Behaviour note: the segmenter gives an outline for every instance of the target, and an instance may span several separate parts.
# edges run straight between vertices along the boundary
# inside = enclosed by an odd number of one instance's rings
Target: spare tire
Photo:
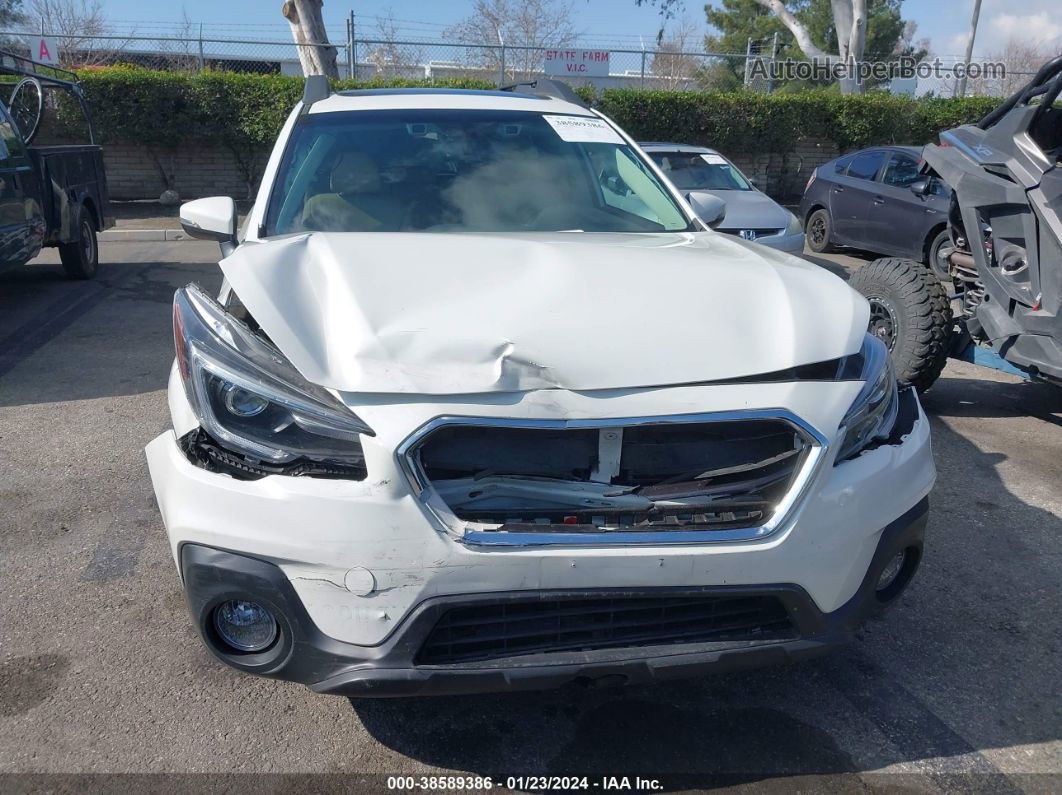
[[[952,322],[951,310],[946,292],[934,273],[924,265],[913,260],[897,258],[881,258],[862,266],[851,278],[849,284],[866,298],[870,304],[869,332],[881,338],[889,348],[898,378],[901,382],[913,385],[920,393],[929,389],[939,376],[947,360]]]

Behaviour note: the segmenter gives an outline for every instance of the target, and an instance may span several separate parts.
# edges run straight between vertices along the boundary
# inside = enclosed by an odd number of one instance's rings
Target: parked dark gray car
[[[824,252],[838,246],[848,246],[883,254],[912,258],[931,265],[940,278],[947,278],[947,265],[940,257],[941,248],[949,244],[947,229],[949,189],[938,177],[921,175],[921,148],[892,146],[866,149],[840,157],[817,168],[807,183],[800,207],[800,214],[805,223],[808,247],[814,252]]]
[[[804,233],[799,219],[764,193],[730,161],[714,149],[675,143],[643,142],[638,145],[660,168],[676,188],[684,193],[699,217],[717,230],[793,254],[802,254],[804,249]],[[705,206],[712,207],[715,199],[725,201],[725,213],[721,219],[711,222],[705,216]]]

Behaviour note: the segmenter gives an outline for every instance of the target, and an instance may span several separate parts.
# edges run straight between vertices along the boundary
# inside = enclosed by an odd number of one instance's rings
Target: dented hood
[[[266,333],[308,380],[337,390],[354,392],[448,394],[545,389],[593,390],[709,381],[770,372],[857,352],[867,324],[867,304],[840,279],[802,260],[711,232],[664,234],[619,234],[543,233],[521,236],[406,233],[310,233],[244,245],[220,264],[230,285]]]

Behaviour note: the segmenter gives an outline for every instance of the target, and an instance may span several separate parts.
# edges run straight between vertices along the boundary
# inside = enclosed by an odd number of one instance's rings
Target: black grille
[[[458,520],[495,526],[506,533],[587,532],[606,530],[731,529],[764,525],[791,487],[811,447],[794,427],[781,419],[749,419],[680,423],[649,423],[614,429],[622,435],[618,464],[605,478],[596,473],[605,428],[547,428],[452,424],[433,431],[416,449],[416,462]],[[599,499],[586,499],[586,492],[573,492],[570,487],[581,484],[603,488]],[[632,498],[609,500],[618,494]]]
[[[664,597],[606,597],[524,601],[453,608],[444,613],[425,641],[415,659],[418,664],[432,665],[462,663],[540,653],[724,641],[749,641],[793,638],[793,629],[783,604],[774,596],[707,597],[689,594]]]

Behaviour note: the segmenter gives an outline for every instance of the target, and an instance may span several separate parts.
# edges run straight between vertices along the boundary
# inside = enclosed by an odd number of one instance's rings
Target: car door
[[[855,154],[851,159],[844,173],[835,175],[830,195],[830,210],[834,226],[834,237],[837,242],[857,247],[867,247],[866,226],[871,204],[879,189],[875,181],[886,161],[886,152],[882,150],[866,150]]]
[[[34,183],[34,175],[29,155],[6,110],[0,102],[0,266],[12,266],[24,264],[39,252],[42,240],[43,226],[39,204],[33,197],[34,191],[29,189]]]
[[[890,152],[887,164],[881,174],[876,193],[872,197],[866,228],[869,241],[868,247],[875,251],[918,258],[922,257],[925,238],[930,228],[944,219],[931,195],[917,195],[910,190],[911,185],[922,178],[919,160],[908,152],[895,150]]]

